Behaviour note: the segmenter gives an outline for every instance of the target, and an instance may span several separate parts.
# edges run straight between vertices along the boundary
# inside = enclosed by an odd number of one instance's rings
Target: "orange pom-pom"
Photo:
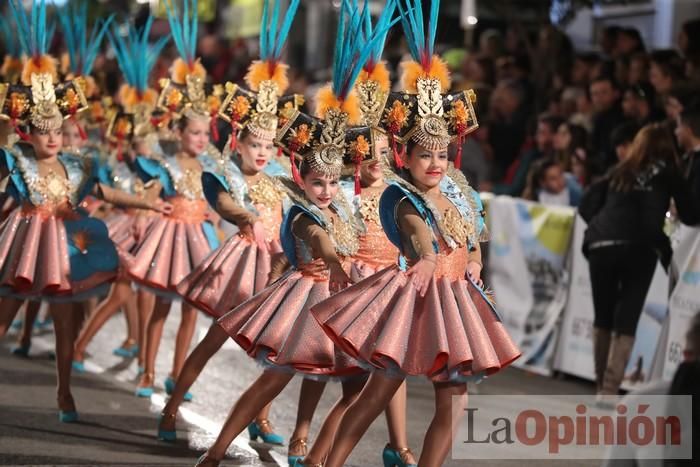
[[[401,76],[401,81],[403,89],[410,93],[417,93],[417,79],[425,77],[436,78],[440,81],[443,92],[447,92],[451,86],[451,80],[449,70],[446,63],[438,56],[434,55],[431,60],[428,71],[420,63],[413,61],[401,62],[402,71]]]
[[[35,58],[28,58],[24,64],[21,77],[22,83],[27,86],[31,85],[31,77],[33,74],[46,73],[50,74],[54,83],[57,79],[57,75],[56,62],[54,58],[46,55],[43,55]]]
[[[378,83],[382,92],[389,92],[391,87],[390,74],[384,61],[377,63],[369,70],[365,68],[360,73],[357,79],[357,83],[364,81],[374,81]]]
[[[118,92],[118,99],[122,106],[126,107],[130,107],[134,105],[138,102],[138,91],[134,88],[124,83],[120,88]]]
[[[344,101],[340,101],[333,92],[331,85],[328,85],[321,88],[316,95],[316,115],[320,118],[325,118],[329,109],[338,109],[348,114],[348,119],[347,123],[351,125],[358,125],[361,120],[361,113],[357,96],[354,91],[350,92]]]
[[[155,108],[157,102],[158,96],[158,92],[150,88],[148,88],[140,94],[140,102],[145,103]]]
[[[258,61],[254,61],[249,67],[246,75],[245,80],[250,89],[257,92],[259,88],[260,83],[264,81],[274,81],[278,87],[280,96],[285,93],[289,86],[289,81],[287,75],[288,65],[281,63],[273,64],[269,62]]]
[[[194,74],[204,78],[206,77],[206,71],[198,59],[190,67],[185,61],[178,57],[173,63],[170,70],[171,74],[171,79],[175,84],[186,85],[186,76]]]

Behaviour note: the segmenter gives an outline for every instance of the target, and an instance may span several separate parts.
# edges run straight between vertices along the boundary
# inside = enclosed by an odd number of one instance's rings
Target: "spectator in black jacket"
[[[599,173],[603,173],[616,162],[613,149],[610,143],[610,137],[612,130],[625,120],[620,103],[620,91],[614,79],[609,76],[601,76],[592,81],[590,88],[591,101],[595,112],[593,123],[593,128],[591,141],[593,162]]]
[[[681,159],[681,162],[683,174],[688,183],[693,208],[691,212],[691,216],[681,217],[681,221],[687,225],[696,225],[700,223],[700,106],[694,106],[683,111],[678,120],[675,131],[679,146],[684,150],[684,154]]]
[[[617,395],[632,348],[639,318],[659,257],[664,265],[668,265],[671,253],[670,242],[663,231],[665,216],[672,197],[681,213],[689,209],[689,199],[681,173],[673,139],[667,128],[660,124],[650,124],[640,130],[633,142],[627,157],[616,165],[603,179],[592,186],[583,197],[579,211],[588,226],[584,236],[584,254],[588,257],[594,306],[594,356],[598,396],[602,403]]]

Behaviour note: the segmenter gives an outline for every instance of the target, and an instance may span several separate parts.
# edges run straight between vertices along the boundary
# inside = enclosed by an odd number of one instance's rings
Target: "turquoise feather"
[[[88,37],[87,2],[83,1],[78,4],[70,4],[58,11],[58,16],[68,51],[71,71],[77,75],[89,75],[100,47],[113,16],[97,22]]]
[[[196,56],[196,51],[198,28],[198,0],[183,0],[184,6],[184,14],[181,19],[178,9],[173,0],[166,0],[165,3],[167,16],[171,29],[171,33],[180,57],[190,65],[194,63]]]
[[[399,0],[398,6],[400,11],[402,24],[412,58],[416,61],[425,65],[430,61],[434,52],[434,48],[440,4],[440,0],[431,0],[427,34],[424,23],[424,18],[421,0]]]

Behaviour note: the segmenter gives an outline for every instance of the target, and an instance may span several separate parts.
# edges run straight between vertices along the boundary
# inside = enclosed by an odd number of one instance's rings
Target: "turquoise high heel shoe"
[[[172,395],[175,389],[176,381],[170,376],[168,376],[164,383],[165,390],[167,395]],[[183,400],[188,402],[193,400],[193,394],[188,391],[184,394]]]
[[[118,356],[124,358],[133,358],[137,356],[139,351],[139,346],[135,343],[130,343],[132,344],[127,344],[114,349],[113,351],[113,355]]]
[[[405,448],[397,450],[392,448],[388,445],[384,448],[382,456],[384,467],[417,467],[417,464],[407,464],[406,461],[407,455],[412,454],[409,448]]]
[[[73,360],[71,365],[73,370],[81,374],[86,372],[85,365],[84,367],[84,362],[82,361]]]
[[[31,343],[27,344],[20,344],[12,348],[11,353],[16,356],[21,357],[25,357],[25,358],[29,356],[29,352],[31,347]]]
[[[14,331],[20,331],[23,325],[23,320],[21,319],[16,319],[14,320],[13,320],[10,326],[10,329]]]
[[[271,425],[268,420],[258,420],[260,421],[255,421],[248,425],[247,429],[251,440],[255,441],[260,437],[264,443],[276,445],[284,445],[284,439],[281,435],[274,433]]]
[[[169,442],[175,442],[177,439],[176,430],[165,430],[160,428],[160,425],[165,418],[170,419],[174,419],[176,416],[176,414],[167,414],[163,412],[159,419],[159,425],[158,429],[157,438],[162,441]]]
[[[154,391],[153,385],[154,377],[154,373],[144,373],[141,378],[141,380],[135,391],[135,395],[138,397],[149,398],[153,395]]]
[[[78,421],[78,415],[77,411],[67,411],[59,410],[59,421],[62,423],[74,423]]]
[[[298,438],[290,441],[289,447],[289,451],[294,450],[300,452],[300,455],[292,455],[288,454],[288,463],[289,467],[294,467],[302,464],[304,458],[307,454],[307,438]]]

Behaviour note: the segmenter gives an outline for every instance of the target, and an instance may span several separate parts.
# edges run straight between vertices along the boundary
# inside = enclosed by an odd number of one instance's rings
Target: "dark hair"
[[[636,84],[631,86],[626,89],[627,92],[631,92],[634,96],[645,101],[652,108],[654,107],[656,100],[656,92],[654,87],[650,84],[646,82],[640,82]]]
[[[636,41],[637,45],[633,51],[634,52],[643,52],[645,49],[644,41],[638,29],[631,27],[629,28],[624,28],[620,30],[618,34],[626,36]]]
[[[571,136],[569,146],[566,148],[567,156],[573,156],[574,151],[580,148],[587,152],[589,144],[589,137],[588,132],[583,126],[566,121],[564,121],[558,126],[564,125],[566,126]]]
[[[682,28],[687,37],[687,48],[684,52],[688,56],[696,55],[700,54],[700,19],[693,19],[683,23]]]
[[[546,158],[541,160],[536,163],[536,179],[540,182],[545,178],[547,171],[551,168],[556,166],[560,166],[560,163],[556,160],[552,158]]]
[[[546,171],[555,166],[560,166],[560,163],[553,158],[548,157],[535,161],[528,171],[526,186],[521,196],[522,198],[533,201],[537,201],[537,196],[541,188]]]
[[[631,144],[628,157],[617,164],[611,172],[611,187],[620,191],[629,191],[636,185],[639,174],[661,160],[665,162],[667,167],[678,167],[675,141],[666,125],[659,123],[653,123],[645,126],[638,132]]]
[[[700,311],[693,316],[690,322],[689,327],[686,333],[686,339],[692,342],[692,345],[695,352],[700,352]]]
[[[695,105],[685,109],[681,112],[680,119],[683,125],[687,126],[690,130],[694,137],[700,138],[700,105]]]
[[[671,77],[674,80],[682,79],[685,71],[683,59],[675,50],[670,49],[658,50],[651,53],[649,61],[659,67],[664,74]]]
[[[304,178],[311,173],[311,168],[310,164],[306,163],[304,159],[302,159],[302,160],[299,164],[299,172],[302,179]]]
[[[566,121],[559,116],[553,115],[549,113],[543,113],[538,116],[537,123],[542,123],[550,127],[550,129],[553,133],[557,131],[558,127]]]
[[[190,120],[188,117],[183,117],[176,121],[176,128],[181,131],[185,130]]]
[[[612,131],[611,136],[611,144],[613,148],[623,145],[628,144],[632,142],[639,131],[641,127],[636,123],[632,121],[628,121],[619,125]]]
[[[689,81],[680,81],[673,84],[668,96],[676,98],[684,108],[692,103],[693,101],[698,100],[697,97],[700,93],[700,85],[697,83]]]
[[[595,77],[591,80],[589,88],[595,83],[600,82],[609,82],[612,88],[616,90],[621,89],[617,81],[611,73],[603,73]]]

